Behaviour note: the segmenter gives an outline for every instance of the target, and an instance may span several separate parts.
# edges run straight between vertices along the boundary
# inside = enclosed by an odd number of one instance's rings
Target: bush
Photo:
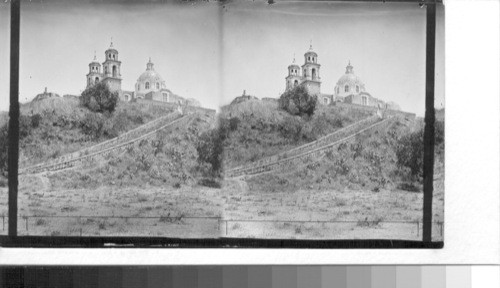
[[[423,129],[413,132],[412,132],[402,136],[399,140],[396,149],[397,163],[399,167],[406,167],[410,169],[411,176],[415,177],[422,176],[423,170],[423,153],[424,149],[423,134]]]
[[[297,141],[301,139],[304,125],[299,117],[289,116],[283,119],[279,126],[279,130],[282,136],[287,139]]]
[[[83,133],[88,136],[93,140],[97,140],[101,137],[103,133],[103,129],[105,121],[104,117],[102,115],[95,113],[87,113],[85,117],[81,123],[80,127]]]
[[[42,120],[42,116],[40,114],[36,114],[32,116],[31,117],[31,126],[32,128],[36,128],[39,127],[40,124]]]
[[[196,145],[196,149],[198,153],[198,163],[207,163],[211,165],[211,170],[212,176],[217,176],[221,173],[222,169],[223,159],[224,145],[229,135],[229,129],[230,125],[229,120],[223,119],[219,119],[219,125],[214,129],[205,132],[200,136]]]
[[[200,179],[198,182],[199,185],[212,188],[221,188],[221,184],[217,181],[213,179],[203,178],[204,179]]]
[[[282,94],[278,102],[280,108],[284,110],[293,115],[303,116],[305,115],[309,116],[313,115],[317,105],[317,97],[314,95],[309,95],[306,88],[303,86],[298,86],[290,90],[289,90]]]
[[[4,174],[7,172],[8,162],[8,125],[6,124],[0,128],[0,174]]]
[[[115,110],[119,97],[117,92],[111,92],[106,84],[102,82],[98,83],[98,84],[88,87],[82,94],[80,98],[81,104],[83,106],[94,112],[102,113],[107,112],[111,113]]]

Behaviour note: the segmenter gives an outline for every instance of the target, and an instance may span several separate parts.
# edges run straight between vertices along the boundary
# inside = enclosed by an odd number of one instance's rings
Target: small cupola
[[[305,63],[317,63],[317,54],[313,49],[312,44],[311,42],[309,50],[304,54],[305,59]]]
[[[113,46],[113,41],[111,40],[110,46],[105,52],[105,58],[107,62],[107,60],[118,61],[118,52]]]
[[[154,70],[154,65],[152,61],[151,62],[151,58],[149,58],[149,62],[147,64],[147,70]]]
[[[350,59],[347,66],[346,65],[346,70],[345,74],[351,74],[355,73],[353,71],[353,67],[350,62]]]

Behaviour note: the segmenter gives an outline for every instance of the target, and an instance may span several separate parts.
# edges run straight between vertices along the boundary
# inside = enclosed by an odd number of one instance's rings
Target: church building
[[[314,95],[320,95],[321,79],[319,74],[320,66],[317,61],[318,56],[316,52],[313,51],[312,45],[310,45],[310,49],[304,55],[304,64],[300,67],[296,64],[294,59],[292,64],[288,66],[288,75],[286,78],[286,91],[290,90],[299,85],[303,85],[307,90],[309,94]]]
[[[371,94],[366,91],[365,86],[363,82],[358,76],[354,74],[353,67],[349,61],[348,65],[346,66],[346,70],[345,74],[340,77],[335,86],[334,91],[334,100],[341,102],[365,106],[371,106],[381,108],[385,106],[384,102],[378,99],[371,96]]]
[[[93,61],[89,65],[89,72],[86,76],[87,81],[86,86],[87,88],[99,82],[103,82],[107,84],[110,90],[118,93],[120,100],[129,102],[138,99],[148,100],[160,102],[167,102],[179,104],[187,104],[193,106],[199,106],[199,102],[194,99],[185,99],[171,92],[166,86],[165,82],[158,72],[155,71],[151,57],[146,65],[146,69],[139,77],[135,85],[135,91],[130,91],[122,90],[121,85],[122,78],[120,73],[121,63],[118,59],[118,52],[113,46],[113,41],[105,52],[105,60],[102,64],[103,71],[101,71],[101,65],[97,60],[95,52]]]
[[[118,51],[113,48],[113,42],[111,42],[110,46],[105,52],[105,62],[102,63],[103,71],[101,71],[101,64],[97,60],[95,53],[93,61],[89,65],[89,72],[86,76],[87,82],[86,88],[99,82],[103,82],[107,84],[110,90],[114,92],[118,92],[121,98],[122,91],[121,90],[121,82],[122,80],[120,70],[121,63],[118,59]]]

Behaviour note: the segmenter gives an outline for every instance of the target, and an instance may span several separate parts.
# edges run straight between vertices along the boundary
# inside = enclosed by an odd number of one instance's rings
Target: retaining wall
[[[412,113],[396,110],[379,108],[371,106],[366,106],[362,105],[354,104],[339,102],[333,102],[332,105],[334,106],[343,107],[351,109],[356,109],[365,111],[376,112],[380,110],[385,114],[383,115],[392,116],[401,116],[408,117],[412,119],[414,119],[416,115]]]

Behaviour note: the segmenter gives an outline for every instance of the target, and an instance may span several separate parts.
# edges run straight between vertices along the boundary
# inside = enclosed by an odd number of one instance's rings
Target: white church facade
[[[97,60],[96,54],[94,59],[89,65],[89,72],[86,76],[86,88],[100,82],[105,82],[110,90],[118,93],[120,100],[128,102],[140,99],[161,102],[174,103],[184,105],[199,106],[199,102],[194,99],[186,99],[173,93],[166,87],[166,83],[159,73],[155,71],[151,57],[146,65],[146,70],[138,77],[133,91],[122,90],[121,85],[122,78],[120,73],[121,67],[121,63],[118,59],[118,52],[113,46],[113,41],[105,52],[105,62],[102,63],[103,70],[101,73],[101,65]]]
[[[297,86],[302,85],[305,87],[309,94],[318,96],[318,102],[324,105],[329,105],[335,102],[340,102],[357,105],[391,109],[399,110],[399,106],[393,102],[387,103],[374,97],[366,90],[364,82],[354,73],[353,67],[349,61],[344,75],[342,75],[336,83],[334,89],[334,94],[327,94],[321,93],[321,80],[319,71],[321,66],[318,62],[318,54],[312,48],[311,44],[309,50],[304,55],[304,64],[300,67],[295,62],[295,57],[292,63],[288,67],[288,76],[285,78],[286,82],[286,91],[290,90]]]

